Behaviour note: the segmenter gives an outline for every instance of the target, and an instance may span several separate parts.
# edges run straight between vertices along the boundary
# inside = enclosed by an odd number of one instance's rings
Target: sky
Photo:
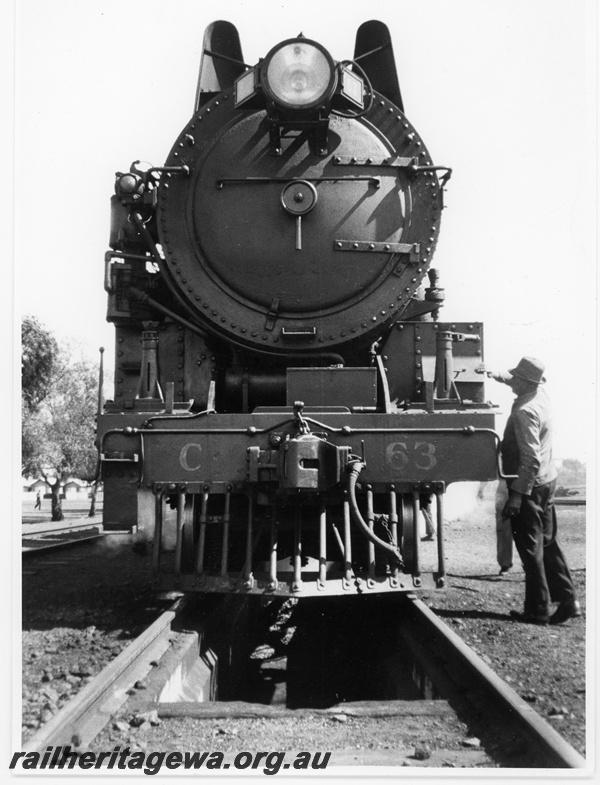
[[[35,314],[59,338],[76,338],[92,357],[105,345],[107,366],[113,359],[113,328],[105,322],[106,296],[103,290],[103,260],[109,233],[109,205],[116,170],[125,171],[136,158],[160,165],[192,113],[204,28],[218,17],[238,26],[245,62],[254,63],[276,43],[301,32],[319,41],[339,60],[352,57],[356,27],[371,17],[386,22],[391,32],[405,110],[438,165],[453,167],[435,260],[446,294],[443,320],[484,321],[486,363],[495,368],[512,368],[524,354],[539,357],[547,364],[547,389],[556,410],[555,456],[586,458],[593,426],[596,337],[596,152],[594,142],[596,2],[585,0],[439,0],[359,2],[270,1],[128,0],[15,0],[14,295],[15,324],[23,314]],[[490,381],[486,394],[506,413],[512,400],[510,391]]]

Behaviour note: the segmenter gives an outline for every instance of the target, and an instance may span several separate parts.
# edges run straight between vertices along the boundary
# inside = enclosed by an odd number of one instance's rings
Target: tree
[[[558,471],[557,483],[564,486],[581,486],[586,484],[586,465],[578,459],[564,459],[561,466]]]
[[[98,384],[95,366],[87,359],[75,359],[71,347],[62,347],[55,358],[51,379],[44,397],[32,412],[24,405],[23,444],[28,446],[23,456],[23,468],[28,474],[40,474],[51,490],[52,521],[64,520],[59,490],[69,477],[91,479],[95,477],[97,464],[97,452],[94,442],[95,420]]]
[[[22,432],[22,462],[23,468],[32,460],[35,454],[35,433],[26,425],[48,393],[52,380],[59,352],[57,342],[51,333],[34,316],[28,315],[22,319],[22,387],[21,406],[23,427]]]
[[[30,411],[34,411],[47,394],[53,377],[53,372],[58,354],[58,345],[52,334],[34,316],[28,315],[23,318],[22,325],[22,400],[24,404]]]

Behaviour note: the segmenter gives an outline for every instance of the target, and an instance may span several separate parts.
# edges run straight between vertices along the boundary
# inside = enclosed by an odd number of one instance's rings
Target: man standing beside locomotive
[[[508,498],[501,515],[511,520],[513,538],[525,572],[525,593],[524,614],[510,613],[518,620],[536,624],[559,624],[581,615],[581,609],[565,557],[557,541],[557,525],[554,497],[557,472],[552,460],[552,424],[549,401],[541,385],[545,381],[543,363],[533,358],[524,356],[513,370],[499,373],[487,371],[488,375],[498,381],[509,385],[516,396],[506,427],[501,447],[504,472],[508,475],[516,475],[515,479],[507,480]],[[558,609],[550,616],[550,602],[558,602]]]

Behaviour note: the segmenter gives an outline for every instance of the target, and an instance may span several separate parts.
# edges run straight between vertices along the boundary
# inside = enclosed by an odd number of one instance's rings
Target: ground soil
[[[522,609],[524,582],[521,567],[516,564],[508,576],[500,579],[495,558],[494,498],[486,497],[459,514],[448,512],[444,535],[450,587],[442,592],[426,592],[422,598],[507,682],[564,736],[580,753],[585,754],[585,507],[564,507],[559,510],[559,534],[584,608],[584,616],[562,626],[538,627],[510,620],[509,611]],[[133,553],[129,536],[111,535],[103,541],[48,555],[34,555],[23,561],[23,739],[27,738],[168,606],[170,598],[157,595],[151,588],[148,559]],[[217,723],[204,721],[203,729],[196,725],[190,738],[183,736],[161,748],[168,749],[218,749],[264,749],[269,734],[293,750],[301,738],[305,749],[328,749],[334,744],[357,752],[387,747],[378,724],[355,719],[342,722],[328,719],[303,730],[303,723],[269,730],[265,720],[231,720]],[[397,765],[415,765],[414,748],[435,748],[440,720],[423,718],[415,723],[410,753],[404,749]],[[139,748],[149,748],[161,737],[160,729],[122,730],[110,727],[103,741],[108,744],[128,742]],[[422,547],[424,562],[433,564],[436,545],[425,542]],[[469,728],[462,728],[462,739],[469,739]],[[450,760],[444,765],[470,765]],[[152,742],[148,732],[157,734]]]
[[[50,552],[26,555],[22,562],[22,656],[23,701],[22,726],[23,740],[28,738],[113,659],[162,612],[166,605],[150,587],[151,573],[147,559],[133,553],[131,536],[116,534],[100,540]],[[77,523],[101,523],[101,513],[94,518],[86,517],[87,510],[80,503],[65,502],[66,521],[54,524],[50,523],[48,511],[33,511],[33,503],[29,503],[23,514],[23,534],[30,534],[40,529],[47,530]]]
[[[585,625],[586,605],[585,506],[558,507],[559,539],[567,559],[583,610],[583,616],[561,625],[542,627],[513,621],[509,615],[511,610],[523,611],[524,575],[516,552],[513,569],[504,577],[500,577],[495,555],[495,527],[493,513],[493,499],[488,498],[472,510],[468,517],[450,521],[447,527],[446,548],[449,576],[449,588],[446,592],[428,593],[423,598],[431,608],[463,638],[504,680],[581,753],[585,755],[586,684],[585,679],[586,629]]]

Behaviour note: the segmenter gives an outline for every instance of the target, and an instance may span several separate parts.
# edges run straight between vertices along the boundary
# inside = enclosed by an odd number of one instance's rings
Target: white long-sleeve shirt
[[[517,397],[514,403],[507,423],[501,449],[505,474],[516,474],[517,478],[509,483],[511,490],[527,495],[531,493],[534,487],[548,483],[556,478],[557,472],[552,459],[552,418],[549,400],[544,390],[540,388]]]

